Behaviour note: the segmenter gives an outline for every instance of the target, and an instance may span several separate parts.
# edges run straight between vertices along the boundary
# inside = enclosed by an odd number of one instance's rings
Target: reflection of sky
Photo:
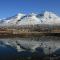
[[[15,15],[15,14],[20,12],[21,13],[33,13],[31,12],[38,13],[43,12],[47,10],[47,11],[51,11],[57,13],[55,14],[60,15],[60,0],[0,0],[0,18],[4,18],[10,16]]]

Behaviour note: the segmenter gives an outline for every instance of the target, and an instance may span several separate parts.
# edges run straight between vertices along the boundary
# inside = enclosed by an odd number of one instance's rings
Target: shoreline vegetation
[[[41,32],[22,32],[18,34],[5,33],[1,34],[0,32],[0,38],[12,38],[19,37],[22,38],[20,37],[24,38],[31,37],[35,37],[48,36],[55,36],[60,37],[60,33],[53,33]]]
[[[0,38],[6,38],[11,37],[9,38],[18,37],[34,37],[47,36],[60,36],[60,28],[56,26],[57,27],[52,28],[54,27],[50,28],[52,27],[49,28],[45,26],[43,27],[42,25],[41,27],[37,27],[33,28],[34,27],[28,28],[23,27],[25,28],[4,28],[0,27]]]

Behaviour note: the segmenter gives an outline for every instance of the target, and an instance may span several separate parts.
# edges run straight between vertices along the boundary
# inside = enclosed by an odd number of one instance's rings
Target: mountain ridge
[[[60,17],[55,14],[51,12],[45,11],[44,13],[40,14],[30,13],[32,14],[22,14],[20,13],[15,15],[11,17],[9,17],[5,19],[0,19],[0,26],[15,26],[28,25],[33,25],[40,24],[44,25],[42,24],[53,25],[60,25]]]

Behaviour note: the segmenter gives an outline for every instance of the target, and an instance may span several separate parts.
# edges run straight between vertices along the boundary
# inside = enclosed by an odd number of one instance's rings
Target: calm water
[[[60,56],[60,37],[48,36],[41,36],[43,37],[39,37],[27,38],[0,38],[0,60],[31,60],[35,58],[36,60],[37,56],[39,60],[41,57],[45,57],[47,55],[52,54],[50,55],[54,54],[56,56]]]

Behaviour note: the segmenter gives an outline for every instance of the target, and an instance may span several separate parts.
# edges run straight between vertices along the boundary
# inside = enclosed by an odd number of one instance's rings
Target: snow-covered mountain
[[[0,26],[14,26],[27,25],[31,25],[42,24],[55,25],[55,24],[59,25],[60,23],[60,17],[55,14],[51,12],[45,11],[47,12],[45,12],[41,14],[37,14],[33,13],[29,14],[22,14],[20,13],[14,16],[4,19],[0,19]]]

